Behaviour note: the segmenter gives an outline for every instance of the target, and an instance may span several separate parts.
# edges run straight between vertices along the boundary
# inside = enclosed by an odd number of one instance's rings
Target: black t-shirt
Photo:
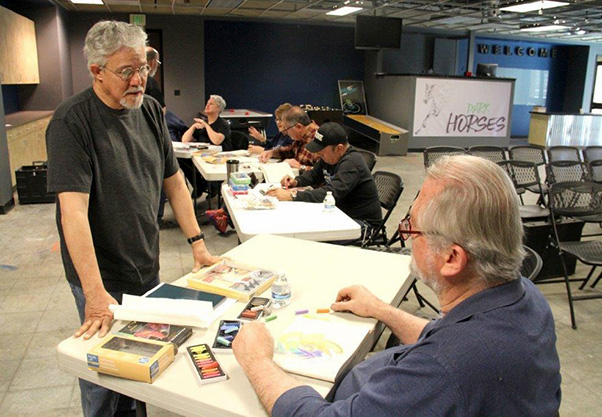
[[[149,95],[154,98],[158,101],[162,108],[166,106],[163,94],[161,90],[157,81],[152,77],[148,75],[146,88],[145,90],[145,94]]]
[[[221,144],[222,148],[222,151],[229,151],[233,150],[233,146],[231,140],[231,133],[229,125],[224,119],[218,117],[215,122],[209,125],[215,132],[223,134],[225,136],[224,140]],[[205,129],[197,129],[193,134],[193,136],[197,142],[212,143]]]
[[[127,291],[141,286],[157,277],[159,269],[159,231],[157,220],[161,188],[164,179],[173,175],[179,170],[161,109],[156,101],[145,96],[141,109],[132,110],[117,110],[107,107],[90,88],[64,101],[56,110],[46,132],[48,159],[48,190],[56,192],[80,192],[89,194],[88,216],[96,255],[105,288],[110,291]],[[61,251],[67,279],[71,283],[82,286],[66,247],[62,230],[60,205],[57,198],[56,220],[61,241]]]

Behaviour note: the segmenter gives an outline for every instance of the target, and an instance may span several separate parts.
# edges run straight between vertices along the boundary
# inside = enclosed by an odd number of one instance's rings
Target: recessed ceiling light
[[[549,0],[543,0],[541,1],[537,1],[524,3],[520,3],[516,5],[504,7],[500,8],[500,10],[508,12],[512,12],[521,13],[545,9],[561,7],[570,5],[566,2],[555,1]]]
[[[520,31],[529,32],[535,32],[554,31],[566,30],[571,29],[567,26],[559,25],[546,25],[544,26],[530,26],[521,28]]]
[[[79,4],[98,5],[104,5],[103,0],[69,0],[74,4]]]
[[[344,16],[349,14],[363,10],[364,9],[360,7],[356,7],[344,6],[345,7],[338,8],[329,12],[325,13],[328,15],[340,16]]]

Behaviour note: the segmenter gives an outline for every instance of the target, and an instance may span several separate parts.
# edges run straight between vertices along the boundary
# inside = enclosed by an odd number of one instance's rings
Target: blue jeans
[[[85,417],[136,416],[136,407],[135,400],[129,397],[110,390],[83,379],[79,379],[82,409]],[[74,298],[82,325],[85,317],[85,299],[82,288],[69,283]],[[129,294],[142,295],[160,283],[158,277],[153,280],[139,289],[126,292]],[[112,297],[121,304],[124,292],[109,292]]]

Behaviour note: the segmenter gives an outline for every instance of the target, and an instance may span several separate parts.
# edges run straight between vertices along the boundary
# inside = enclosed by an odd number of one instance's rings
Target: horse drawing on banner
[[[437,118],[443,109],[444,101],[443,95],[440,86],[436,84],[425,84],[425,92],[423,100],[422,100],[425,105],[428,106],[428,112],[424,118],[422,122],[420,127],[416,130],[414,134],[417,135],[425,128],[427,127],[427,123],[430,118]]]

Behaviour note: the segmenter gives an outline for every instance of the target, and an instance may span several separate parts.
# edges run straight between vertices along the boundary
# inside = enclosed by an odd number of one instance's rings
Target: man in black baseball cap
[[[363,157],[349,144],[347,136],[343,128],[337,123],[330,122],[322,125],[316,133],[313,141],[306,145],[306,149],[319,155],[320,159],[312,169],[295,178],[288,176],[284,177],[281,182],[283,188],[269,191],[268,194],[275,196],[282,201],[293,201],[322,202],[326,195],[327,191],[332,191],[337,207],[363,226],[376,226],[383,219],[375,183]],[[296,187],[304,187],[313,186],[312,190],[297,191]]]

